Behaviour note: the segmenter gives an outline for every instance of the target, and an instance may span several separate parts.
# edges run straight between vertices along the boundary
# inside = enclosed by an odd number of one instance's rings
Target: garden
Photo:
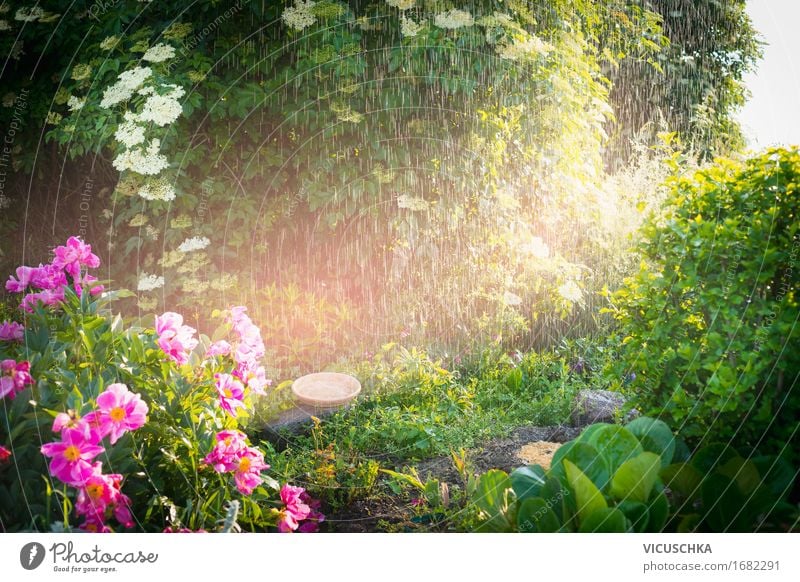
[[[788,532],[800,530],[800,295],[800,148],[788,146],[749,151],[735,115],[748,96],[743,77],[759,63],[762,45],[741,1],[367,0],[216,1],[58,0],[43,2],[0,2],[0,42],[4,56],[0,116],[0,532]],[[324,372],[358,387],[334,406],[299,402],[300,379]]]

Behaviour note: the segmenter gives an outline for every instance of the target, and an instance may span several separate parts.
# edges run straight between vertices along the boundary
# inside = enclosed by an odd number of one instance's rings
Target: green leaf
[[[641,454],[644,450],[638,439],[631,433],[623,427],[614,425],[605,426],[593,433],[589,441],[608,462],[612,475],[626,461]]]
[[[646,532],[650,518],[649,510],[647,505],[643,503],[634,501],[624,501],[616,505],[618,509],[623,512],[630,522],[635,532],[640,533]]]
[[[661,466],[661,457],[657,454],[650,452],[645,452],[625,462],[612,477],[611,486],[611,495],[620,500],[638,501],[643,503],[647,501],[658,478],[658,473]]]
[[[525,499],[521,502],[517,515],[517,527],[520,532],[535,533],[554,533],[560,530],[561,524],[558,518],[546,500],[538,497]]]
[[[664,468],[660,471],[660,475],[666,487],[690,501],[694,499],[699,493],[702,480],[702,475],[694,466],[688,463],[674,463]]]
[[[658,492],[651,500],[648,506],[649,521],[647,525],[646,531],[651,532],[661,532],[666,524],[669,514],[670,509],[668,500],[663,492]]]
[[[582,522],[579,532],[584,533],[623,533],[629,530],[627,518],[623,512],[616,508],[611,508],[605,507],[595,511]]]
[[[676,445],[674,436],[671,430],[663,421],[654,419],[647,417],[640,417],[627,424],[625,428],[638,438],[645,451],[649,451],[660,455],[662,466],[665,467],[672,462]]]
[[[479,527],[479,531],[502,532],[508,532],[514,530],[509,516],[509,509],[514,502],[511,482],[507,474],[499,470],[493,469],[488,471],[479,478],[473,497],[474,502],[481,512],[481,516],[484,521]]]
[[[516,468],[510,475],[510,480],[517,499],[522,500],[532,497],[538,496],[546,480],[546,472],[540,465],[532,465]]]
[[[572,441],[558,449],[551,460],[551,475],[561,479],[567,479],[563,464],[563,460],[569,460],[581,470],[601,490],[607,486],[610,478],[610,471],[608,463],[595,447],[583,442]]]
[[[568,460],[564,459],[563,463],[565,467],[567,479],[572,492],[574,493],[577,513],[579,520],[581,523],[590,516],[594,512],[608,507],[605,499],[600,491],[594,484],[578,467]]]

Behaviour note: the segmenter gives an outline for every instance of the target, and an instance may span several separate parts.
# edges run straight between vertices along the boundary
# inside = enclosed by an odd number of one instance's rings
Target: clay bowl
[[[361,391],[361,385],[357,379],[347,374],[325,372],[306,375],[295,380],[292,385],[292,391],[295,399],[298,403],[319,408],[331,408],[345,405],[355,398]]]

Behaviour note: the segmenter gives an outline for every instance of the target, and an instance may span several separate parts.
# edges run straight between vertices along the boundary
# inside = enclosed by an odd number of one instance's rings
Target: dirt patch
[[[506,438],[489,440],[483,447],[468,451],[468,460],[476,473],[482,473],[490,469],[499,469],[509,472],[529,462],[519,456],[520,450],[525,446],[539,442],[545,442],[551,447],[576,438],[580,432],[580,428],[557,426],[548,427],[524,426],[515,430]],[[420,475],[424,478],[431,477],[447,482],[455,482],[460,480],[449,455],[422,461],[416,465]]]
[[[549,469],[552,458],[557,449],[561,446],[561,443],[557,443],[545,441],[538,441],[521,446],[517,453],[518,458],[524,463],[528,465],[539,465],[545,469]]]

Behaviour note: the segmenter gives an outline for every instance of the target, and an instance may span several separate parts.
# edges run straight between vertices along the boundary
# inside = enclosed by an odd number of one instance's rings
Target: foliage
[[[744,103],[747,93],[744,81],[745,74],[753,71],[761,54],[761,41],[747,13],[745,0],[658,0],[645,3],[653,13],[663,34],[670,42],[654,59],[658,66],[654,67],[633,59],[621,59],[618,67],[609,74],[612,84],[611,102],[619,122],[615,125],[607,152],[607,160],[610,165],[618,167],[630,160],[632,137],[639,135],[654,143],[657,139],[656,132],[665,130],[677,132],[688,148],[704,160],[738,151],[745,144],[741,129],[735,117],[737,111]]]
[[[798,507],[786,501],[796,478],[795,470],[781,457],[742,457],[724,445],[713,445],[699,450],[689,457],[687,448],[662,421],[641,416],[626,426],[597,424],[587,427],[578,438],[563,445],[556,451],[548,471],[537,465],[518,468],[509,475],[499,470],[491,470],[472,481],[469,486],[470,499],[479,512],[479,531],[562,532],[659,532],[669,528],[679,531],[785,531],[797,527]]]
[[[98,230],[107,232],[114,278],[137,291],[136,306],[145,312],[177,305],[199,316],[220,303],[247,302],[269,281],[284,289],[290,283],[315,294],[326,283],[325,299],[334,305],[358,304],[360,334],[385,341],[403,332],[461,346],[503,334],[503,340],[545,345],[563,331],[564,321],[577,311],[582,329],[593,329],[593,319],[581,311],[602,283],[606,254],[594,254],[604,236],[588,226],[605,210],[595,186],[601,173],[600,150],[611,114],[603,65],[624,57],[650,64],[664,45],[654,14],[626,2],[476,2],[463,26],[447,25],[442,3],[420,2],[404,13],[385,2],[319,2],[308,5],[305,20],[289,15],[288,3],[200,3],[188,15],[179,2],[140,3],[133,0],[79,8],[58,0],[36,20],[11,23],[25,51],[11,51],[9,98],[13,103],[26,90],[25,123],[33,125],[50,119],[46,135],[55,160],[67,156],[80,179],[100,174],[90,196]],[[154,179],[117,162],[129,149],[131,131],[119,131],[132,118],[171,165],[157,175],[160,201],[145,186]],[[104,95],[124,75],[145,65],[153,72],[128,101],[103,107]],[[50,175],[30,131],[19,134],[15,161],[21,170]],[[153,96],[180,103],[164,116],[144,115]],[[298,340],[288,351],[313,358],[317,348]],[[187,240],[208,239],[209,246],[186,253],[178,250]],[[264,297],[266,312],[282,306],[277,297]],[[408,18],[422,26],[413,37],[407,30]],[[170,58],[154,60],[148,52],[156,47]],[[108,159],[124,170],[117,181]],[[76,55],[59,50],[61,46],[80,46]],[[576,241],[562,233],[586,230]],[[0,116],[13,116],[14,107],[0,110]]]
[[[692,176],[673,179],[663,212],[654,214],[642,231],[642,262],[639,272],[611,297],[611,310],[620,327],[610,342],[616,346],[617,358],[609,368],[614,387],[628,392],[640,410],[671,422],[686,438],[725,441],[730,439],[750,449],[765,447],[778,454],[795,438],[800,399],[795,388],[800,372],[800,355],[792,348],[799,340],[797,288],[800,276],[797,265],[800,236],[797,214],[800,154],[795,150],[774,149],[744,162],[725,160]]]

